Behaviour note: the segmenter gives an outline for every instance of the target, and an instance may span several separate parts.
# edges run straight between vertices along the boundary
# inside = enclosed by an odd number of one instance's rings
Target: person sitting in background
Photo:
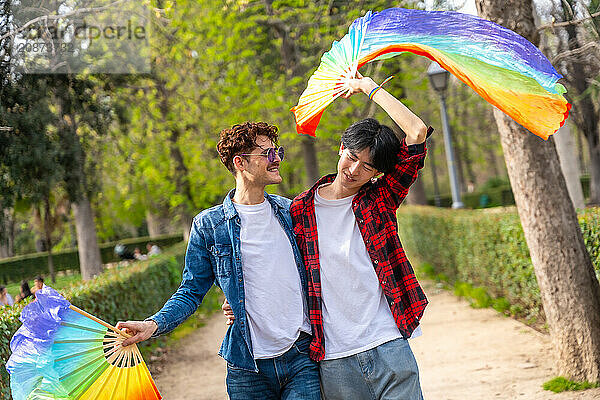
[[[131,251],[127,249],[125,245],[121,244],[117,244],[114,249],[114,252],[122,261],[127,260],[133,260],[135,259],[135,255]]]
[[[147,256],[150,257],[158,255],[161,253],[161,250],[159,246],[155,244],[149,243],[148,243],[146,247],[148,251]]]
[[[140,248],[138,247],[136,247],[134,251],[134,256],[136,260],[145,260],[149,257],[146,255],[142,254]]]
[[[1,285],[0,286],[0,304],[6,306],[11,306],[15,303],[12,297],[7,291],[6,287]]]
[[[16,296],[15,301],[15,302],[19,302],[33,296],[33,294],[30,289],[29,285],[27,281],[23,280],[20,287],[20,293]]]
[[[38,277],[34,278],[34,286],[31,291],[33,293],[38,292],[36,291],[41,290],[44,286],[44,280],[42,276],[36,276]]]

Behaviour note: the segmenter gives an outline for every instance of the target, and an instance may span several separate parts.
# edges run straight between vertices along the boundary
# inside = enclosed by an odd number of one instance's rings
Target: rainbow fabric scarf
[[[348,89],[344,82],[354,76],[357,70],[369,62],[391,58],[403,52],[410,52],[431,59],[475,90],[478,94],[536,135],[546,139],[563,125],[568,115],[570,105],[563,96],[567,89],[557,81],[562,77],[539,50],[523,37],[497,24],[471,15],[454,12],[428,11],[397,8],[392,8],[377,12],[370,12],[353,22],[348,33],[338,42],[334,42],[331,49],[322,56],[321,63],[311,78],[296,107],[292,109],[295,115],[298,133],[314,136],[324,108]]]

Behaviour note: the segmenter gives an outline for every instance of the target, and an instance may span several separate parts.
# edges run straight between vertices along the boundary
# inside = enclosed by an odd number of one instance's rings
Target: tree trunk
[[[553,344],[556,349],[558,373],[574,380],[600,382],[600,286],[584,242],[573,205],[570,200],[553,139],[546,142],[530,133],[497,109],[493,112],[498,126],[507,167],[517,207],[535,271]],[[531,0],[476,0],[479,15],[515,31],[537,45],[538,39],[533,17]]]
[[[191,193],[191,189],[188,178],[189,174],[188,170],[183,161],[183,157],[175,139],[172,143],[170,155],[176,166],[175,171],[175,180],[177,192],[185,196],[186,200],[192,203],[193,199]],[[189,206],[185,203],[181,203],[176,207],[175,211],[179,219],[179,225],[183,233],[184,241],[188,242],[193,215],[189,210]],[[174,134],[169,137],[173,138]]]
[[[458,184],[458,190],[460,194],[465,193],[465,185],[464,168],[463,170],[464,163],[464,159],[463,150],[459,138],[460,135],[456,135],[454,131],[450,131],[453,133],[453,138],[452,145],[454,153]]]
[[[54,266],[52,254],[52,225],[51,221],[52,217],[51,213],[50,200],[47,195],[44,200],[45,211],[45,215],[43,217],[43,229],[45,238],[44,238],[47,251],[47,256],[48,270],[50,275],[51,281],[54,284],[56,280],[56,276]]]
[[[440,195],[439,190],[437,170],[434,149],[435,149],[434,138],[429,138],[431,139],[427,139],[427,143],[428,151],[427,160],[428,158],[431,166],[427,169],[431,171],[434,191],[434,205],[437,207],[441,207]]]
[[[166,234],[172,234],[181,232],[181,229],[179,229],[172,224],[172,219],[169,214],[167,209],[161,212],[160,209],[157,214],[148,210],[146,212],[146,220],[148,231],[149,236],[156,236]],[[194,218],[190,218],[190,225],[192,220]],[[191,225],[187,227],[188,231]]]
[[[565,124],[554,136],[557,151],[559,156],[561,167],[567,186],[569,194],[575,208],[580,209],[585,208],[584,198],[580,178],[580,168],[577,156],[577,151],[574,138],[571,131],[569,124]]]
[[[71,247],[75,248],[76,246],[77,248],[77,242],[76,227],[74,223],[74,221],[72,217],[69,217],[69,227],[71,235]]]
[[[466,179],[467,185],[463,187],[463,192],[467,186],[472,186],[467,183],[471,183],[473,186],[476,182],[476,177],[473,168],[473,160],[472,160],[470,147],[471,141],[463,131],[458,139],[459,139],[461,143],[464,165],[465,166],[464,170],[466,175]],[[460,114],[461,121],[469,121],[469,115],[467,107],[463,107]],[[461,97],[464,101],[465,105],[468,97],[464,89],[461,92]],[[463,185],[465,182],[463,180]]]
[[[575,134],[577,150],[577,154],[580,170],[580,174],[587,174],[587,170],[586,164],[584,158],[584,153],[583,148],[582,137],[581,133],[577,130],[576,129]]]
[[[590,197],[588,203],[596,206],[600,205],[600,137],[600,133],[596,133],[592,139],[587,136],[590,161],[589,163],[590,179]]]
[[[496,154],[495,153],[494,148],[490,146],[489,148],[488,146],[485,152],[487,160],[492,169],[492,172],[494,177],[498,177],[500,174],[498,167]]]
[[[146,219],[148,231],[148,235],[152,237],[160,235],[164,233],[163,227],[159,218],[159,217],[148,210],[146,210]]]
[[[571,88],[575,89],[575,93],[570,94],[574,99],[575,105],[571,111],[571,119],[581,131],[587,140],[590,154],[590,194],[589,203],[595,205],[600,205],[600,134],[599,113],[596,111],[591,94],[585,94],[590,92],[590,84],[588,83],[590,75],[586,73],[586,66],[576,57],[566,63],[567,74]],[[568,37],[567,50],[576,50],[581,48],[577,34],[577,29],[575,25],[568,25],[565,27]],[[573,20],[575,17],[572,12],[576,7],[574,0],[565,0],[565,4],[561,4],[565,21]]]
[[[412,185],[411,184],[410,190],[406,198],[406,204],[413,205],[427,205],[427,199],[422,177],[420,175]]]
[[[78,250],[80,262],[80,268],[83,280],[88,280],[93,278],[101,273],[103,268],[98,242],[93,214],[90,202],[85,194],[80,200],[72,204],[74,213],[77,233]]]
[[[316,154],[315,143],[315,139],[309,136],[303,135],[302,140],[303,155],[306,171],[306,186],[310,187],[320,178],[319,171],[318,162]]]
[[[485,156],[491,170],[493,177],[499,177],[501,174],[498,161],[498,157],[496,155],[496,139],[494,135],[496,135],[495,130],[486,136],[484,147]],[[494,124],[493,113],[493,107],[488,106],[482,112],[484,119],[480,121],[479,128],[483,133],[489,128],[490,124]]]
[[[0,219],[2,223],[0,235],[0,258],[14,257],[14,244],[15,226],[14,209],[8,208],[3,210],[2,209],[3,215]]]
[[[179,219],[179,223],[183,233],[184,241],[188,241],[193,216],[190,208],[193,203],[193,199],[189,177],[189,171],[186,164],[178,142],[182,132],[179,127],[173,127],[170,132],[168,137],[169,145],[169,155],[174,166],[173,171],[173,178],[175,182],[175,187],[178,194],[184,197],[185,201],[176,206],[175,211]],[[161,115],[166,122],[169,118],[170,110],[169,99],[176,94],[168,89],[165,82],[160,79],[156,79],[157,87],[161,97],[160,104]]]
[[[47,251],[46,245],[44,240],[39,238],[36,238],[35,243],[35,248],[37,253]]]
[[[456,127],[459,124],[455,121],[461,121],[462,119],[459,110],[459,102],[464,110],[466,107],[462,103],[461,99],[458,93],[458,85],[451,85],[449,90],[450,92],[448,97],[452,97],[454,101],[446,103],[451,104],[448,111],[452,110],[448,116],[450,121],[450,129],[452,136],[452,144],[454,152],[457,173],[459,193],[465,193],[467,185],[465,161],[467,156],[465,153],[464,140],[463,141],[464,132]]]

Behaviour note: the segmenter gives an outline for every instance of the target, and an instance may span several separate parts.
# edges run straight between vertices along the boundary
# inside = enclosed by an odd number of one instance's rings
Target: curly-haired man
[[[284,155],[283,148],[278,146],[278,133],[276,127],[263,122],[255,123],[247,122],[222,131],[217,148],[222,162],[235,177],[236,186],[225,198],[222,204],[203,211],[194,218],[187,250],[182,284],[160,311],[145,321],[120,322],[117,326],[127,330],[135,336],[123,342],[124,346],[170,331],[194,313],[213,282],[220,286],[230,303],[237,322],[230,326],[219,353],[227,362],[227,389],[230,399],[298,399],[317,400],[321,399],[318,366],[308,357],[311,329],[306,300],[308,296],[308,281],[302,258],[293,233],[289,199],[264,192],[266,185],[281,183],[279,167]]]

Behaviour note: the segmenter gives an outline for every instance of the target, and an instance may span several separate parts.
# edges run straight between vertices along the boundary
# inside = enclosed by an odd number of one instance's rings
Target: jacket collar
[[[235,188],[231,189],[224,199],[223,202],[223,208],[226,219],[230,219],[236,217],[238,213],[233,203],[232,199],[235,193]],[[284,207],[278,203],[274,197],[269,195],[267,192],[264,192],[264,196],[269,203],[275,212]]]

